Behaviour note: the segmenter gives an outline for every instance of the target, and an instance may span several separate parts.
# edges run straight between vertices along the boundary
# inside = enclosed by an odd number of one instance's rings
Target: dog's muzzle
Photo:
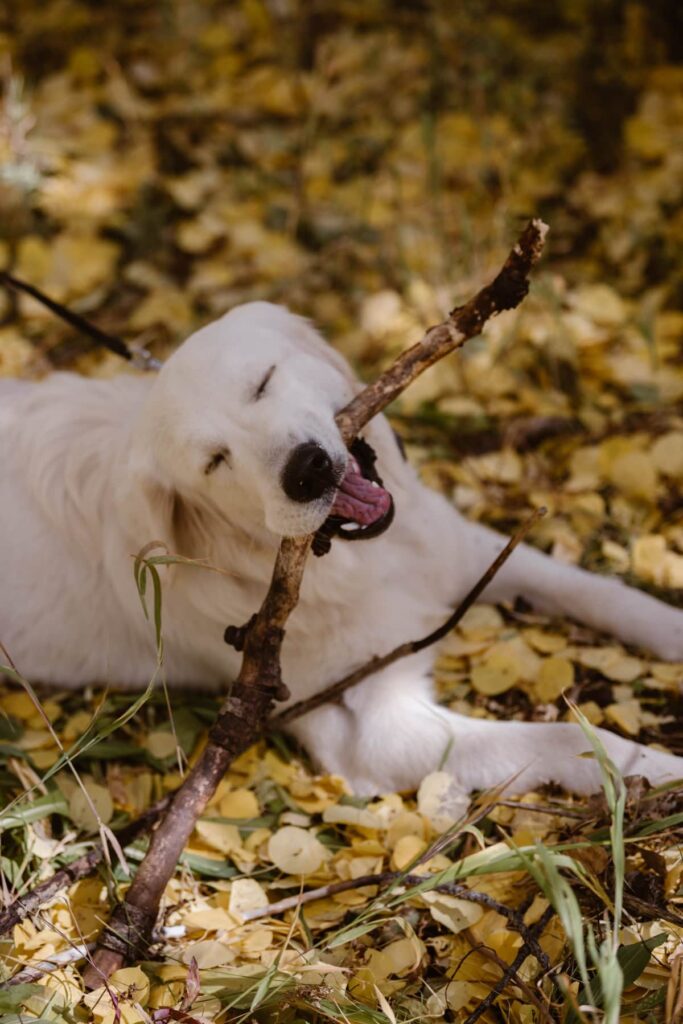
[[[394,508],[392,496],[384,487],[375,467],[376,455],[371,446],[362,438],[357,438],[350,447],[349,457],[343,475],[336,469],[331,458],[322,446],[314,442],[301,443],[292,451],[285,465],[281,480],[282,488],[289,499],[299,503],[307,503],[319,500],[327,495],[333,496],[328,517],[322,527],[317,531],[313,547],[314,553],[323,555],[329,549],[332,537],[337,536],[347,540],[369,539],[383,533],[393,520]]]

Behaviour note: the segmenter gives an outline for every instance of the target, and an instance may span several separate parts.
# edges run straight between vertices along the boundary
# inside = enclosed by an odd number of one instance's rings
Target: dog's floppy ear
[[[148,544],[157,541],[164,545],[171,554],[194,557],[201,526],[201,516],[198,509],[188,502],[173,485],[164,483],[153,467],[145,463],[139,463],[132,468],[129,507],[129,520],[134,543],[138,545],[136,551]]]

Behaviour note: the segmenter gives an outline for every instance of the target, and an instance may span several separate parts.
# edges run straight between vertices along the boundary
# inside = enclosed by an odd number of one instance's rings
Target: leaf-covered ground
[[[445,491],[470,516],[510,532],[540,504],[550,508],[532,540],[561,559],[624,578],[674,603],[683,604],[683,80],[680,11],[674,3],[530,3],[247,0],[170,0],[157,4],[24,0],[0,20],[3,96],[0,118],[0,263],[116,334],[142,341],[161,357],[197,326],[244,299],[269,298],[310,315],[367,376],[483,281],[500,261],[523,218],[540,213],[552,226],[550,253],[522,311],[499,318],[460,355],[419,380],[395,411],[395,424],[428,483]],[[127,879],[119,859],[63,892],[0,940],[6,979],[33,963],[51,970],[0,991],[1,1020],[97,1021],[240,1020],[268,1021],[469,1019],[521,950],[527,952],[482,1019],[528,1023],[560,1019],[565,1005],[602,1006],[608,1021],[678,1021],[683,1011],[683,870],[681,797],[632,785],[620,795],[581,802],[552,791],[466,810],[449,804],[444,777],[431,776],[419,794],[389,794],[366,804],[350,796],[342,779],[316,776],[297,753],[276,737],[235,764],[201,821],[167,894],[153,957],[114,976],[110,987],[85,996],[69,950],[92,942]],[[6,904],[91,847],[99,828],[121,826],[176,786],[199,749],[217,706],[212,698],[173,698],[172,721],[163,693],[131,712],[132,699],[98,687],[84,693],[40,693],[41,707],[11,678],[1,688],[1,880]],[[474,608],[446,643],[437,674],[445,702],[476,715],[552,720],[567,718],[566,693],[592,722],[682,753],[682,667],[660,663],[565,621],[550,622],[523,608]],[[30,300],[0,295],[0,373],[35,376],[60,366],[105,376],[122,370]],[[265,904],[330,883],[409,869],[429,882],[349,889],[270,915]],[[124,850],[131,871],[144,851],[144,837]],[[478,898],[433,889],[456,879]],[[621,968],[625,988],[620,1011],[613,983]],[[68,770],[58,747],[81,752]],[[610,930],[623,891],[623,925]],[[589,931],[608,944],[591,953]]]

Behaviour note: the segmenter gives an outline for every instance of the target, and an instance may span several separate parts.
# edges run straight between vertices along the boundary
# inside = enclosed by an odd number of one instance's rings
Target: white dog
[[[35,681],[72,688],[98,682],[142,688],[155,670],[155,649],[133,580],[131,556],[155,539],[177,554],[204,559],[228,572],[227,576],[177,564],[167,572],[163,612],[166,677],[173,686],[223,687],[237,673],[240,656],[222,640],[226,624],[243,625],[263,600],[281,535],[306,534],[334,521],[340,534],[325,557],[308,560],[300,603],[290,620],[283,651],[283,675],[296,701],[317,692],[370,658],[436,627],[487,567],[504,542],[498,534],[463,520],[444,498],[423,486],[403,457],[388,423],[380,416],[365,431],[384,485],[373,482],[370,460],[348,455],[335,424],[335,415],[361,387],[342,358],[302,319],[267,303],[251,303],[198,331],[176,351],[158,375],[100,381],[59,373],[40,383],[0,380],[0,638],[21,672]],[[434,703],[431,678],[432,652],[426,651],[391,667],[348,692],[342,705],[327,705],[293,724],[292,730],[323,768],[344,775],[357,792],[410,789],[443,763],[469,789],[499,784],[516,774],[516,791],[553,781],[580,793],[600,785],[596,762],[575,756],[590,747],[577,725],[482,721],[454,714]],[[668,659],[683,659],[683,613],[619,583],[562,565],[528,547],[519,548],[489,588],[488,601],[523,595],[541,611],[570,615]],[[621,771],[645,775],[655,783],[683,776],[683,759],[601,732],[601,739]]]

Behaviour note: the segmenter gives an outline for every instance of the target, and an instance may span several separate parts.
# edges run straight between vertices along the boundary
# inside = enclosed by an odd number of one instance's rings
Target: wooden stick
[[[174,795],[169,812],[153,835],[149,849],[138,870],[124,902],[115,908],[94,955],[83,976],[87,987],[99,986],[129,958],[145,950],[157,916],[161,897],[199,817],[232,761],[259,738],[276,697],[282,698],[286,692],[281,684],[279,655],[287,617],[297,602],[305,558],[312,538],[284,539],[277,557],[271,585],[262,606],[247,632],[241,671],[210,732],[207,746],[184,782]]]
[[[274,701],[288,695],[280,676],[280,653],[287,619],[297,603],[306,558],[312,541],[310,537],[284,539],[278,552],[270,588],[259,611],[244,630],[244,653],[240,673],[219,713],[204,751],[173,799],[169,811],[153,835],[151,845],[122,904],[115,909],[91,963],[83,975],[86,986],[95,987],[101,983],[130,956],[144,952],[156,919],[162,894],[196,822],[231,762],[265,732]],[[335,418],[345,443],[350,444],[360,429],[405,389],[420,373],[479,333],[488,318],[518,305],[528,292],[528,276],[542,254],[547,227],[540,219],[529,222],[496,278],[465,305],[452,311],[443,323],[427,331],[422,340],[402,354],[389,369],[351,401]]]

